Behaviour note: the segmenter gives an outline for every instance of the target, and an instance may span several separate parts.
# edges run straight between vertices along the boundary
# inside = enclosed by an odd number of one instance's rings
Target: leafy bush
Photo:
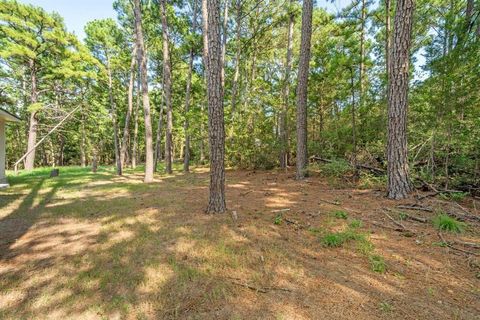
[[[433,219],[433,224],[438,230],[451,232],[455,233],[459,233],[463,232],[464,228],[465,228],[466,224],[457,220],[456,219],[451,217],[446,214],[443,213],[438,215]]]
[[[353,171],[352,167],[350,165],[347,161],[343,160],[332,160],[334,161],[324,164],[321,168],[322,174],[326,175],[324,176],[340,177],[344,176]]]

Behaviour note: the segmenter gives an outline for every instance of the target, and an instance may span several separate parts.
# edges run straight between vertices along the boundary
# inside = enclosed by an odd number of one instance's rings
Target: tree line
[[[59,121],[75,108],[81,109],[24,159],[24,168],[29,170],[38,165],[114,164],[119,176],[125,167],[144,163],[145,182],[152,181],[159,162],[164,161],[166,173],[172,173],[174,160],[182,160],[185,173],[189,171],[190,163],[210,163],[210,199],[207,212],[225,212],[225,167],[270,169],[295,165],[297,180],[307,176],[310,156],[338,161],[346,161],[355,168],[360,164],[387,170],[387,196],[394,199],[405,198],[412,190],[415,180],[445,188],[456,188],[473,192],[479,189],[480,112],[479,95],[480,4],[473,0],[434,1],[416,0],[355,0],[336,14],[329,13],[309,0],[264,0],[113,1],[118,19],[93,20],[86,25],[84,42],[68,31],[60,15],[12,0],[1,0],[0,5],[0,105],[26,119],[25,123],[8,127],[8,164],[14,163]]]

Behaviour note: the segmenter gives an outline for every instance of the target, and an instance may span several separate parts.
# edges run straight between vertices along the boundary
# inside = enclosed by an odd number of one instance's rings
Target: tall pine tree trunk
[[[236,49],[235,58],[234,62],[235,66],[234,76],[232,85],[231,102],[231,108],[232,118],[234,118],[235,114],[237,101],[238,87],[240,72],[240,59],[242,46],[241,41],[241,33],[242,11],[242,0],[236,0],[236,24],[235,39]]]
[[[313,0],[304,0],[303,4],[302,15],[301,41],[299,67],[298,72],[298,81],[296,93],[297,97],[297,143],[296,166],[296,178],[301,179],[305,178],[308,161],[307,154],[307,96],[308,82],[309,66],[311,46],[312,22]]]
[[[134,170],[136,168],[138,155],[138,120],[140,104],[140,93],[141,89],[140,78],[138,75],[137,80],[136,91],[136,104],[134,112],[134,125],[133,140],[132,145],[131,162],[131,166]],[[140,73],[140,68],[138,65],[138,73]]]
[[[162,159],[162,154],[161,150],[162,142],[162,134],[164,106],[164,100],[165,96],[164,91],[164,87],[165,83],[164,79],[164,71],[162,71],[162,84],[161,82],[162,93],[160,103],[160,107],[157,126],[156,137],[155,147],[154,158],[154,168],[155,172],[157,171],[157,167],[158,161]]]
[[[224,163],[225,147],[224,112],[223,106],[222,69],[220,27],[220,9],[219,0],[202,0],[202,6],[203,16],[208,18],[203,22],[206,39],[208,46],[204,51],[206,55],[205,59],[207,75],[207,86],[209,125],[210,159],[210,191],[209,202],[206,211],[208,213],[222,213],[226,211],[225,190],[225,167]]]
[[[172,172],[172,164],[173,158],[172,150],[173,146],[172,144],[173,116],[172,104],[171,79],[171,72],[170,55],[169,44],[168,27],[166,14],[166,0],[161,0],[161,9],[162,31],[163,45],[164,83],[164,87],[166,110],[167,114],[166,121],[166,144],[165,155],[166,173],[171,174]]]
[[[110,106],[110,108],[112,119],[114,134],[115,161],[116,165],[116,169],[117,175],[122,175],[122,168],[120,156],[119,142],[117,117],[116,104],[113,97],[113,87],[111,69],[110,61],[108,53],[106,54],[107,60],[108,87]]]
[[[36,117],[37,113],[36,111],[32,111],[30,115],[29,127],[27,145],[27,152],[33,149],[36,143],[37,137],[37,131],[38,121]],[[34,60],[30,60],[31,89],[30,98],[30,102],[32,106],[37,103],[38,96],[37,89],[37,85],[36,68]],[[36,151],[34,149],[31,153],[26,156],[25,161],[25,170],[34,170],[35,155]]]
[[[184,163],[183,168],[184,172],[189,172],[190,160],[190,146],[189,123],[189,114],[191,95],[191,90],[192,74],[194,55],[194,48],[192,43],[190,48],[189,55],[189,59],[187,79],[186,87],[185,108],[184,135],[185,133],[184,150]],[[192,32],[194,35],[196,31],[197,9],[197,0],[193,0],[193,15],[192,28]]]
[[[286,168],[288,164],[288,155],[289,151],[288,144],[288,125],[287,121],[289,105],[290,85],[290,78],[292,59],[293,36],[294,20],[294,15],[292,5],[294,1],[290,1],[290,4],[289,11],[290,9],[287,36],[287,47],[286,54],[285,71],[283,89],[283,104],[282,109],[280,114],[279,125],[279,130],[281,150],[280,155],[280,168]]]
[[[388,178],[388,191],[387,196],[391,199],[402,199],[406,197],[411,190],[411,185],[409,177],[409,173],[407,151],[407,120],[409,77],[409,66],[414,4],[414,0],[397,0],[397,4],[394,25],[394,32],[391,62],[388,113],[388,135],[387,156],[388,166],[387,170]]]
[[[135,30],[136,28],[136,39],[138,55],[138,63],[140,67],[140,75],[142,91],[142,96],[144,113],[145,133],[145,173],[144,182],[148,183],[153,181],[153,175],[154,171],[153,164],[153,153],[152,130],[149,95],[148,96],[147,60],[144,43],[142,30],[141,17],[140,0],[134,0]]]
[[[128,90],[128,104],[123,133],[121,147],[120,152],[120,156],[122,168],[125,166],[125,160],[127,153],[127,144],[129,137],[130,127],[130,123],[131,115],[133,111],[133,94],[135,82],[135,76],[136,58],[137,60],[136,53],[136,44],[134,44],[133,47],[131,60],[130,67],[130,76]]]

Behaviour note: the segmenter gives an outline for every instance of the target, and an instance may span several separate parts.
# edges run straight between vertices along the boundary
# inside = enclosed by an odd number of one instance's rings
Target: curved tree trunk
[[[298,81],[296,94],[297,98],[297,144],[296,167],[296,179],[302,179],[306,176],[307,162],[307,96],[308,82],[309,66],[311,46],[312,22],[313,0],[304,0],[303,4],[302,15],[301,43],[298,76]]]
[[[387,148],[388,172],[388,190],[387,197],[393,199],[402,199],[406,197],[411,190],[411,186],[409,175],[407,152],[407,120],[409,77],[409,66],[414,4],[414,0],[398,0],[397,5],[394,23],[394,34],[391,61],[391,69],[389,91],[388,118],[388,143]]]
[[[207,75],[207,86],[209,125],[210,157],[210,191],[209,202],[206,211],[208,213],[222,213],[226,211],[225,190],[225,167],[224,163],[225,149],[224,112],[223,106],[222,69],[220,30],[220,9],[219,0],[202,0],[202,6],[203,16],[208,18],[203,21],[204,29],[203,31],[207,38],[206,42],[209,46],[203,51],[207,54],[205,58]]]
[[[140,0],[134,0],[135,30],[136,28],[136,39],[138,55],[138,63],[140,67],[140,75],[142,91],[142,96],[144,113],[145,131],[145,173],[144,182],[148,183],[153,181],[153,153],[152,130],[150,110],[150,104],[148,92],[147,65],[147,58],[145,52],[141,21],[141,17]]]

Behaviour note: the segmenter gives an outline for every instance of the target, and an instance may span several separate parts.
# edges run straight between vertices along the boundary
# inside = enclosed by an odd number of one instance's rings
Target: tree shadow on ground
[[[307,319],[384,318],[413,319],[417,318],[446,319],[456,315],[467,319],[480,311],[474,304],[440,298],[444,301],[442,305],[435,304],[443,292],[436,292],[431,298],[395,275],[378,275],[369,270],[367,261],[351,248],[327,249],[322,247],[317,238],[306,230],[286,224],[275,225],[272,210],[288,206],[296,220],[302,218],[309,203],[318,191],[303,183],[278,179],[267,173],[258,173],[258,177],[231,173],[228,190],[229,207],[239,211],[239,221],[233,221],[229,215],[207,216],[202,213],[207,197],[207,174],[182,175],[150,185],[137,185],[135,178],[119,194],[116,181],[110,181],[113,191],[108,194],[108,184],[88,187],[88,192],[80,197],[51,201],[57,189],[52,188],[35,204],[42,184],[36,185],[17,210],[11,213],[9,218],[24,216],[32,219],[23,231],[11,234],[9,244],[0,263],[1,293],[0,316],[7,319],[46,317],[51,318],[69,318],[218,319],[259,319],[288,318]],[[436,270],[429,270],[431,279],[425,279],[425,285],[439,290],[448,286],[458,293],[466,282],[437,277]],[[439,256],[430,257],[425,253],[424,259],[436,264],[442,264]],[[259,292],[255,288],[275,288],[265,293]],[[274,290],[287,287],[290,291]]]

